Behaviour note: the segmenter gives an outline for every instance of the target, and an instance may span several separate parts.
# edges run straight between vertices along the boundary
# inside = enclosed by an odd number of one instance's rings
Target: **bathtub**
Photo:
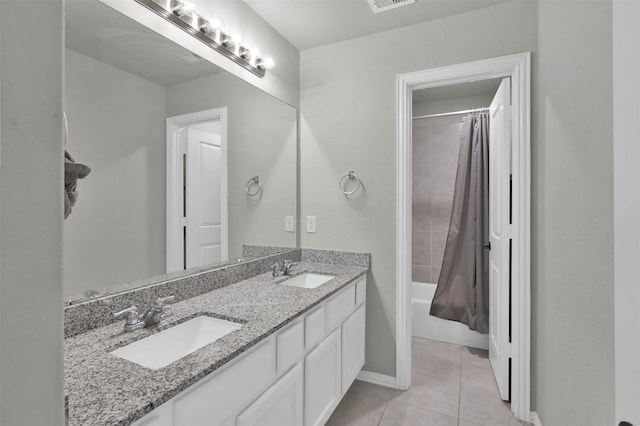
[[[436,288],[436,284],[413,282],[411,286],[412,314],[412,335],[415,337],[457,344],[477,348],[488,350],[489,344],[488,335],[484,335],[471,330],[466,325],[453,321],[446,320],[429,315],[431,304]]]

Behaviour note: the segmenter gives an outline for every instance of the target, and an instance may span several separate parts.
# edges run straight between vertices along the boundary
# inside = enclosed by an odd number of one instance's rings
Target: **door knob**
[[[488,250],[491,250],[491,242],[489,242],[487,243],[482,245],[482,247]]]

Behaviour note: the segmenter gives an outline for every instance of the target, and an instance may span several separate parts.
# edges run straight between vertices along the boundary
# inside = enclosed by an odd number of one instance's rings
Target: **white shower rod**
[[[412,117],[413,120],[417,119],[430,118],[447,116],[463,114],[469,113],[478,112],[488,111],[490,109],[485,107],[486,108],[480,108],[464,110],[452,112],[439,113],[420,116],[416,116]]]

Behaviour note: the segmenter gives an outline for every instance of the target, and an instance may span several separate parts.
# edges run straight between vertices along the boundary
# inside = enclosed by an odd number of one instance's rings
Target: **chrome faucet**
[[[292,268],[298,264],[289,260],[283,260],[282,263],[277,263],[273,265],[272,266],[272,276],[274,277],[278,277],[282,276],[287,275],[290,273]]]
[[[166,304],[175,301],[175,295],[162,298],[158,298],[153,307],[150,308],[142,314],[139,313],[137,307],[132,306],[119,312],[114,313],[114,317],[117,319],[125,318],[126,320],[124,327],[124,332],[129,332],[158,324],[166,315],[164,308]]]

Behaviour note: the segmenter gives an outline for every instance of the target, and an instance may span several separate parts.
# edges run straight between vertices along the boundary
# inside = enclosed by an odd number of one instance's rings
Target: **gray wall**
[[[63,194],[62,189],[62,99],[63,43],[62,2],[54,0],[40,1],[7,1],[0,1],[0,83],[2,92],[0,110],[0,143],[1,147],[0,182],[0,425],[63,425],[62,245]],[[39,30],[33,32],[25,31],[25,21],[16,17],[28,17],[29,25]]]
[[[544,425],[611,425],[614,421],[613,214],[612,69],[612,7],[609,1],[581,2],[543,1],[538,3],[538,54],[534,63],[534,118],[532,147],[533,167],[532,233],[533,241],[532,263],[533,319],[533,403]]]
[[[301,216],[318,215],[318,234],[302,234],[302,247],[370,251],[373,257],[368,290],[366,370],[395,375],[395,162],[395,80],[396,74],[525,51],[534,51],[532,170],[532,292],[532,408],[538,411],[544,425],[600,425],[613,423],[613,279],[611,3],[607,2],[512,2],[415,26],[303,51],[301,55]],[[346,200],[336,189],[335,180],[348,169],[354,169],[366,184],[366,191],[358,200]]]
[[[640,67],[640,25],[640,2],[627,2],[615,1],[613,5],[613,61],[614,83],[614,172],[615,280],[615,320],[616,424],[623,420],[635,424],[640,424],[640,406],[637,399],[640,394],[640,338],[638,338],[637,314],[640,301],[640,288],[637,277],[637,264],[640,257],[640,195],[638,188],[640,177],[638,162],[640,158],[640,146],[637,135],[637,115],[640,102],[640,82],[637,71]]]
[[[296,247],[296,233],[285,232],[285,215],[296,215],[296,173],[297,137],[296,110],[271,96],[226,73],[219,74],[173,85],[167,87],[167,115],[172,116],[227,106],[228,199],[229,219],[229,256],[241,255],[243,244],[268,245]],[[263,186],[262,198],[246,196],[245,189],[247,181],[258,174]]]
[[[366,357],[365,370],[395,376],[395,213],[396,75],[445,65],[534,50],[537,44],[537,7],[535,2],[512,2],[439,20],[308,50],[301,52],[301,139],[300,144],[301,166],[301,224],[307,215],[317,215],[317,234],[301,233],[302,247],[372,252],[372,268],[368,278]],[[337,188],[337,179],[352,168],[365,183],[365,190],[359,198],[346,199]],[[482,38],[477,36],[478,28],[483,28]]]
[[[64,296],[81,293],[88,288],[98,289],[166,273],[166,140],[165,87],[66,48],[65,105],[69,126],[69,135],[66,148],[76,161],[89,165],[92,169],[91,175],[78,182],[79,199],[71,214],[64,222]]]

